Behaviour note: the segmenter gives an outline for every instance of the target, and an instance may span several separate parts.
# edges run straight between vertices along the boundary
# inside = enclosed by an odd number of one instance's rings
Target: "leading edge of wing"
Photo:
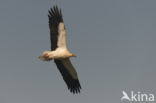
[[[71,63],[66,63],[69,65],[67,69],[67,65],[66,67],[63,62],[65,61],[61,60],[55,60],[55,62],[60,72],[61,73],[64,80],[68,87],[68,88],[70,91],[71,92],[75,94],[76,93],[80,93],[81,86],[78,79],[77,74],[73,67]],[[68,61],[66,62],[70,62],[69,59],[65,59]],[[74,72],[74,75],[70,74]]]

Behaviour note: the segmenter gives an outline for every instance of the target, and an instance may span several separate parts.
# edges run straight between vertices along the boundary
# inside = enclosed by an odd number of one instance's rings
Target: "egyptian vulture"
[[[75,57],[75,55],[69,52],[66,45],[66,33],[65,26],[63,20],[61,9],[58,9],[57,5],[56,5],[47,12],[49,12],[48,16],[49,20],[50,36],[51,44],[51,51],[44,51],[39,57],[40,60],[45,61],[49,61],[54,59],[54,61],[63,78],[63,79],[67,85],[67,86],[70,91],[71,92],[75,94],[76,93],[80,93],[81,86],[78,78],[77,73],[74,68],[70,61],[69,57]]]

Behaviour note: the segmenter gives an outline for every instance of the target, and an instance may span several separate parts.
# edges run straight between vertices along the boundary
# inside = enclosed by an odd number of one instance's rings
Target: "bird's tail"
[[[48,53],[50,53],[50,51],[44,51],[38,58],[43,61],[49,61],[53,59],[49,57]]]

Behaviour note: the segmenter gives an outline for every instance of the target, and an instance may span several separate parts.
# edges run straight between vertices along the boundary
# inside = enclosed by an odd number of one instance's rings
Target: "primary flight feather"
[[[50,37],[51,43],[51,51],[44,51],[39,57],[39,59],[45,61],[49,61],[54,59],[54,61],[63,78],[63,79],[67,85],[67,86],[70,91],[71,92],[75,94],[76,93],[80,93],[81,85],[80,85],[78,77],[76,72],[69,58],[71,57],[75,57],[75,55],[69,52],[66,46],[66,33],[65,26],[63,20],[61,9],[57,9],[59,8],[56,6],[52,7],[54,8],[50,8],[48,16],[49,20]]]

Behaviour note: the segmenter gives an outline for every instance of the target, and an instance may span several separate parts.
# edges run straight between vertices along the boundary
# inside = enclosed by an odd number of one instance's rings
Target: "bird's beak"
[[[74,54],[71,55],[72,57],[76,57],[76,55]]]

